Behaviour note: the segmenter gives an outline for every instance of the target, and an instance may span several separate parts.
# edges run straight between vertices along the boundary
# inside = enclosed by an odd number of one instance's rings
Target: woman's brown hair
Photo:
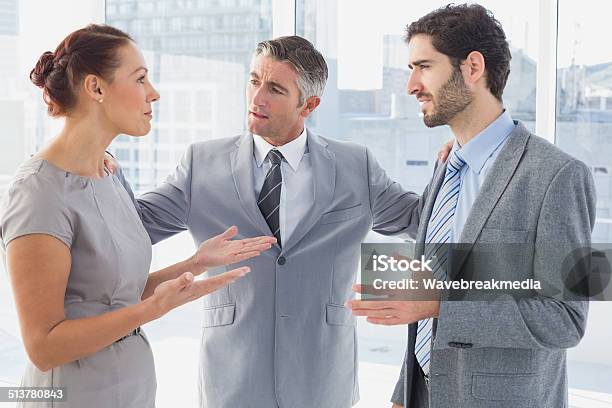
[[[68,35],[58,46],[54,52],[47,51],[41,55],[35,67],[30,73],[30,79],[37,86],[43,89],[43,96],[48,108],[48,112],[52,117],[66,116],[76,104],[78,95],[77,88],[86,75],[94,74],[108,81],[112,81],[114,71],[118,68],[121,62],[117,50],[133,39],[124,32],[111,26],[91,24]]]

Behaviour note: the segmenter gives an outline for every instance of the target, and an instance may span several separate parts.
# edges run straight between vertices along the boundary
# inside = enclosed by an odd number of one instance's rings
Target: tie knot
[[[273,165],[276,165],[281,163],[283,158],[283,156],[281,152],[276,149],[271,149],[273,150],[270,150],[267,156],[267,157]]]
[[[450,155],[448,160],[447,167],[447,173],[454,173],[459,172],[466,163],[464,159],[459,154],[458,150],[453,150]]]

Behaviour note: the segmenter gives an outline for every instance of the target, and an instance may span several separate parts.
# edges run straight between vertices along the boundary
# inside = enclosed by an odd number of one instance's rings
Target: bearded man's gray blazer
[[[431,356],[429,394],[414,354],[417,325],[409,326],[409,340],[404,367],[392,398],[395,403],[413,408],[523,408],[563,408],[568,406],[567,395],[566,349],[579,344],[586,327],[588,302],[538,296],[526,298],[495,301],[441,301],[439,319],[434,324],[433,348]],[[468,249],[459,251],[460,255],[449,259],[450,275],[461,276],[474,253],[473,248],[479,245],[506,244],[520,245],[532,250],[522,252],[520,259],[508,257],[501,253],[487,265],[496,276],[511,280],[521,276],[528,276],[559,288],[562,283],[563,261],[574,249],[590,245],[595,218],[596,197],[593,178],[588,167],[543,139],[529,132],[519,121],[492,167],[474,203],[459,239]],[[427,226],[437,194],[444,179],[445,165],[439,165],[423,195],[425,201],[417,237],[417,248],[423,249]]]

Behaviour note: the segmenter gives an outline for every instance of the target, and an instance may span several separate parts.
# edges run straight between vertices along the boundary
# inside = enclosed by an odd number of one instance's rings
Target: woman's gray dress
[[[147,280],[151,257],[151,243],[135,209],[132,192],[113,175],[100,179],[92,179],[68,173],[41,159],[32,158],[20,166],[0,209],[0,236],[3,255],[10,241],[24,235],[38,233],[54,236],[70,247],[72,262],[64,300],[66,319],[75,319],[99,315],[139,302]],[[117,342],[92,355],[42,373],[29,362],[22,380],[22,386],[51,387],[66,387],[67,403],[26,403],[21,406],[77,408],[154,407],[156,382],[152,352],[146,336],[142,332]]]

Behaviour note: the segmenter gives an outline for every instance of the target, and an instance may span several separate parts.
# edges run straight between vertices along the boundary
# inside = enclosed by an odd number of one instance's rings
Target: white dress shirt
[[[272,146],[260,136],[253,134],[254,158],[253,162],[255,194],[258,198],[267,173],[272,166],[267,157],[269,150],[276,149],[281,152],[284,158],[281,164],[282,181],[279,214],[280,233],[282,242],[286,242],[294,231],[297,225],[311,209],[314,203],[314,191],[312,169],[307,143],[307,134],[305,127],[301,134],[294,140],[282,146]]]

